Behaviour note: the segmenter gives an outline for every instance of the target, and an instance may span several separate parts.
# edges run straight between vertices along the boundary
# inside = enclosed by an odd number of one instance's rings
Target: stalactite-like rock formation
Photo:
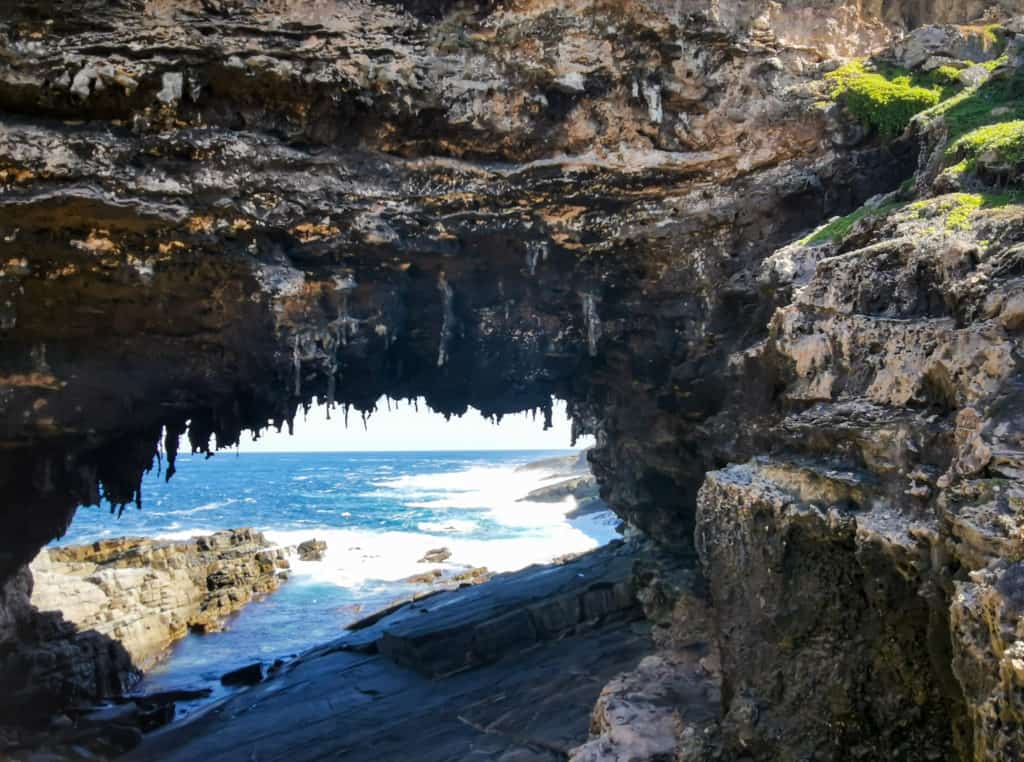
[[[284,424],[314,398],[368,413],[379,397],[418,398],[449,415],[474,407],[495,416],[567,400],[578,431],[597,434],[592,461],[606,500],[622,517],[686,559],[697,552],[709,585],[707,607],[683,607],[713,632],[722,665],[722,715],[715,748],[760,759],[1005,758],[1020,756],[1019,394],[1021,214],[1019,156],[984,142],[954,143],[985,120],[1022,119],[1018,22],[1005,23],[1016,2],[732,2],[425,3],[124,0],[117,2],[16,2],[0,16],[0,410],[0,576],[9,586],[42,545],[62,532],[79,504],[132,503],[162,435],[168,475],[181,432],[198,451],[234,443],[242,430]],[[907,99],[947,99],[937,113],[915,122],[872,110],[872,90],[851,90],[842,61],[883,49],[913,77],[945,77]],[[968,24],[903,39],[899,36],[923,24]],[[887,80],[882,91],[898,101],[910,85]],[[803,239],[821,221],[858,211]]]

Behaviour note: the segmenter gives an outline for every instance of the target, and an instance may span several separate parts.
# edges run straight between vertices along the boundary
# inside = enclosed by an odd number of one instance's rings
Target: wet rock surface
[[[229,672],[221,676],[220,680],[223,685],[227,686],[254,685],[259,683],[263,678],[263,665],[257,662]]]
[[[446,547],[439,548],[428,550],[423,557],[418,560],[418,563],[442,563],[448,560],[451,556],[451,550]]]
[[[604,684],[618,672],[633,668],[653,647],[633,591],[632,570],[637,548],[614,546],[561,566],[538,566],[496,577],[485,585],[442,593],[409,604],[333,643],[303,654],[259,685],[221,703],[189,723],[152,734],[127,759],[215,759],[290,758],[398,759],[410,754],[425,762],[462,759],[544,761],[562,759],[587,737],[591,710]]]
[[[322,561],[327,548],[326,542],[313,539],[300,543],[296,548],[299,559],[305,561]]]
[[[565,516],[570,519],[597,512],[610,510],[608,505],[600,498],[600,486],[596,478],[591,472],[588,456],[589,450],[576,455],[546,459],[520,467],[522,470],[543,469],[551,471],[544,485],[533,490],[518,500],[545,503],[561,503],[572,497],[575,507]]]

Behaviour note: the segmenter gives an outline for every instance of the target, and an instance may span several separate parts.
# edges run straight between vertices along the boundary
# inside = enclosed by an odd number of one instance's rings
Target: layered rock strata
[[[58,611],[81,630],[94,630],[122,643],[138,669],[145,670],[162,657],[169,645],[190,631],[207,632],[219,630],[225,618],[257,596],[276,590],[282,579],[280,571],[289,567],[285,549],[272,547],[259,531],[239,528],[178,542],[133,538],[100,541],[92,545],[70,546],[44,550],[29,567],[34,580],[31,602],[40,611]]]
[[[121,694],[132,687],[138,675],[130,656],[121,644],[92,630],[80,631],[57,611],[42,613],[30,604],[32,575],[26,568],[0,587],[3,614],[0,618],[0,666],[2,670],[4,690],[0,696],[1,739],[6,749],[9,743],[17,743],[18,732],[8,733],[8,726],[45,727],[53,717],[73,707],[95,701],[101,697]]]
[[[651,654],[652,642],[637,599],[633,568],[638,548],[618,543],[563,565],[533,567],[498,576],[483,585],[442,592],[405,604],[361,628],[290,661],[256,687],[227,700],[192,723],[148,736],[128,758],[142,760],[247,759],[251,756],[303,760],[330,758],[369,760],[414,758],[419,762],[454,760],[555,762],[587,738],[590,711],[606,682]]]
[[[159,541],[129,538],[43,550],[22,576],[9,583],[4,593],[8,609],[18,607],[0,639],[4,671],[4,714],[28,719],[43,716],[48,708],[68,706],[122,694],[165,653],[169,645],[190,631],[208,632],[218,630],[226,618],[257,596],[276,590],[288,565],[285,549],[273,548],[258,531],[238,529],[182,541]]]

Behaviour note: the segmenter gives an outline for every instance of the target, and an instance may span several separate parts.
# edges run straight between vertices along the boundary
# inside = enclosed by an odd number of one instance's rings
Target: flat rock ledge
[[[438,593],[409,602],[333,642],[310,651],[277,668],[263,683],[231,695],[192,720],[151,733],[127,759],[215,760],[414,759],[420,762],[448,760],[501,760],[505,762],[563,760],[590,736],[592,710],[605,684],[618,674],[631,671],[655,649],[639,598],[635,574],[639,549],[628,544],[616,543],[564,564],[529,567],[519,572],[498,575],[486,584]]]

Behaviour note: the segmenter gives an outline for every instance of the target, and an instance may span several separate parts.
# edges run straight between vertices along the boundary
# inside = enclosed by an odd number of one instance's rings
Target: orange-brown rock
[[[274,591],[282,581],[278,569],[287,566],[284,549],[271,547],[261,533],[248,529],[237,529],[182,541],[162,541],[133,538],[100,541],[94,544],[43,550],[30,567],[35,582],[30,602],[41,611],[57,611],[82,631],[91,630],[117,641],[128,651],[136,668],[145,670],[164,655],[168,646],[191,630],[205,632],[217,631],[226,617],[258,596]]]

